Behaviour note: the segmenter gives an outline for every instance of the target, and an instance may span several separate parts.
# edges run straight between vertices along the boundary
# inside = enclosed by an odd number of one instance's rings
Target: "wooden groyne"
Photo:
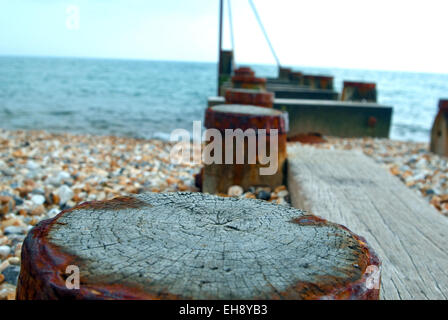
[[[215,149],[213,163],[205,163],[202,179],[202,191],[214,194],[219,193],[227,194],[229,187],[237,185],[246,190],[250,187],[257,186],[267,186],[273,189],[283,184],[286,158],[286,144],[288,128],[288,115],[283,112],[269,108],[244,105],[234,105],[229,104],[213,106],[207,109],[205,117],[205,127],[209,129],[216,129],[222,137],[222,151],[219,157]],[[268,174],[261,174],[269,167],[275,167],[275,172]],[[232,132],[229,137],[227,129]],[[266,157],[270,157],[270,161],[266,161]],[[260,143],[261,138],[265,143]]]
[[[346,101],[318,100],[294,99],[280,99],[276,97],[274,100],[273,107],[278,110],[285,111],[289,113],[290,130],[287,137],[293,137],[300,134],[317,133],[323,135],[343,137],[389,137],[390,132],[393,108],[375,103]],[[224,97],[212,97],[208,99],[208,106],[212,106],[224,103]]]

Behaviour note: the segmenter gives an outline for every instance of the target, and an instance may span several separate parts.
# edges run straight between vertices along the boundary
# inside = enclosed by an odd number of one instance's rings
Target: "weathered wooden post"
[[[249,67],[240,67],[236,69],[235,68],[234,73],[235,75],[242,76],[254,77],[255,76],[255,72]]]
[[[278,75],[278,79],[284,80],[288,80],[290,79],[290,75],[292,71],[290,68],[280,67],[279,68]]]
[[[283,184],[286,156],[286,137],[288,129],[288,113],[277,110],[247,105],[217,105],[206,110],[204,126],[209,129],[217,129],[221,135],[221,156],[212,163],[204,163],[204,174],[202,178],[202,191],[209,193],[227,193],[229,186],[238,185],[246,190],[252,186],[267,186],[274,188]],[[276,168],[275,172],[268,174],[262,174],[269,168]],[[269,163],[266,163],[269,156]]]
[[[218,73],[217,94],[222,96],[222,92],[221,88],[223,84],[229,80],[233,70],[234,66],[233,54],[233,50],[222,50],[223,23],[223,0],[220,0],[219,7],[219,24],[218,47],[218,54],[219,52],[218,60]]]
[[[431,132],[430,151],[442,156],[448,156],[448,99],[440,99],[439,102],[439,108],[432,127]]]
[[[274,97],[274,93],[265,91],[246,89],[226,89],[225,100],[226,104],[235,104],[252,105],[269,108],[273,108]]]
[[[103,201],[88,202],[62,212],[54,218],[42,221],[28,233],[23,245],[21,269],[17,289],[17,300],[78,299],[379,299],[380,262],[365,240],[344,227],[298,210],[254,199],[227,198],[198,193],[149,193]]]
[[[303,77],[303,73],[301,72],[292,72],[289,74],[289,78],[290,82],[299,85],[303,85],[304,83]]]
[[[259,78],[255,77],[254,71],[248,67],[240,67],[234,71],[234,75],[232,78],[232,83],[234,88],[251,89],[266,90],[266,78]]]
[[[222,95],[221,85],[222,87],[222,85],[230,80],[233,69],[233,51],[229,50],[221,50],[220,53],[219,66],[218,73],[219,71],[218,80],[218,95]]]
[[[373,102],[377,102],[377,92],[375,83],[359,82],[348,81],[344,81],[343,92],[342,90],[341,100],[346,101],[360,101]]]
[[[308,75],[303,75],[303,83],[304,85],[314,89],[322,89],[333,90],[333,83],[334,77],[330,76],[326,76]]]

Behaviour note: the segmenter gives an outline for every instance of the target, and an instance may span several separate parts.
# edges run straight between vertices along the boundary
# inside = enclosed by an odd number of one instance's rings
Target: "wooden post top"
[[[89,202],[62,212],[54,218],[43,221],[30,231],[24,243],[17,299],[55,299],[64,298],[87,299],[366,299],[378,299],[378,289],[369,285],[371,267],[379,268],[380,263],[365,241],[344,227],[311,215],[306,215],[303,211],[253,199],[226,198],[199,193],[149,193],[105,201]],[[80,271],[80,288],[70,290],[65,286],[67,265],[76,265]]]
[[[235,89],[227,89],[225,93],[225,99],[226,103],[231,104],[237,104],[252,105],[264,107],[272,108],[274,99],[274,93],[255,89]]]
[[[255,76],[255,72],[249,67],[240,67],[234,70],[234,72],[235,75],[245,76],[249,76],[253,77]]]
[[[249,67],[240,67],[234,71],[234,75],[232,78],[232,82],[235,83],[241,83],[260,84],[265,84],[267,79],[263,78],[259,78],[255,76],[255,72]]]
[[[448,110],[448,99],[440,99],[439,102],[439,109],[442,110]]]
[[[261,84],[266,84],[267,81],[266,78],[259,78],[254,76],[246,75],[234,75],[231,79],[233,83],[242,83]]]
[[[226,105],[218,105],[209,108],[215,112],[226,113],[240,114],[247,115],[256,115],[275,116],[279,116],[283,115],[283,112],[279,110],[273,109],[262,108],[257,106],[244,105],[232,104]]]
[[[368,89],[375,89],[376,87],[376,83],[365,82],[361,82],[357,81],[358,82],[352,81],[344,81],[343,84],[344,87],[352,87]]]
[[[319,75],[310,75],[304,74],[303,77],[307,79],[320,79],[324,80],[333,81],[334,77],[333,76]]]
[[[207,128],[215,128],[219,130],[232,129],[240,129],[244,130],[249,129],[266,129],[266,133],[269,134],[270,129],[277,129],[279,134],[287,133],[289,129],[288,113],[279,110],[249,105],[231,104],[227,104],[223,105],[217,105],[206,109],[204,126]]]

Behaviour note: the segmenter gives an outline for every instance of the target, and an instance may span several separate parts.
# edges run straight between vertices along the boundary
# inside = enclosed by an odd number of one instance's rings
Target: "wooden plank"
[[[312,88],[308,86],[303,86],[288,84],[269,84],[265,87],[267,91],[274,92],[277,98],[290,99],[299,99],[322,100],[338,100],[339,96],[339,93],[333,90],[329,89],[320,89]],[[226,90],[232,88],[232,83],[226,83],[221,86],[220,95],[224,96]]]
[[[343,101],[320,100],[300,99],[280,99],[276,96],[274,100],[274,108],[280,110],[288,112],[290,121],[288,137],[292,137],[301,134],[307,134],[311,132],[317,132],[323,135],[343,137],[362,137],[366,136],[375,137],[388,137],[390,129],[393,110],[392,107],[374,103]],[[225,103],[224,97],[210,97],[208,100],[208,107]]]
[[[289,137],[301,134],[306,134],[312,132],[317,132],[323,135],[342,137],[362,137],[366,136],[375,137],[388,137],[390,129],[393,109],[391,107],[382,105],[375,103],[343,101],[292,99],[276,99],[274,101],[274,108],[284,111],[289,113],[290,126]]]
[[[381,299],[448,299],[448,219],[436,211],[419,195],[405,186],[402,182],[372,160],[360,152],[352,151],[318,149],[291,143],[288,147],[288,182],[292,203],[295,207],[304,209],[314,214],[346,226],[354,232],[364,237],[382,260],[382,278]]]

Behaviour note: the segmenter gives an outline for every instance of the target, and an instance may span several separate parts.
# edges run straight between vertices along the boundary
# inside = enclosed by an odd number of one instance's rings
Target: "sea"
[[[203,120],[208,97],[216,94],[216,76],[217,68],[215,63],[104,59],[0,56],[0,128],[8,129],[47,130],[53,132],[66,132],[126,136],[141,138],[156,138],[168,140],[172,131],[179,128],[192,130],[194,120]],[[437,111],[439,98],[448,98],[448,74],[419,73],[291,66],[297,70],[312,74],[334,75],[335,89],[341,92],[343,80],[376,82],[379,103],[394,107],[390,138],[394,140],[428,142],[431,126]],[[249,65],[255,70],[258,76],[275,77],[278,69],[272,65]]]

